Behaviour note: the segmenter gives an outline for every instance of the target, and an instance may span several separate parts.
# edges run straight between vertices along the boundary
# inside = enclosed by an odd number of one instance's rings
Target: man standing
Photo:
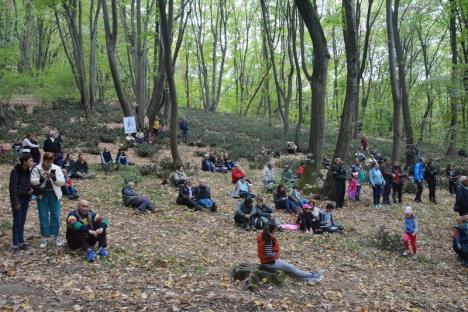
[[[343,207],[345,191],[346,187],[346,171],[343,167],[343,161],[339,158],[335,158],[335,164],[331,167],[335,183],[336,195],[336,203],[335,207],[338,209]]]
[[[392,184],[393,177],[392,176],[392,171],[389,165],[388,159],[384,157],[383,162],[383,163],[381,167],[382,174],[385,180],[385,185],[383,189],[383,204],[386,205],[390,205],[390,196]]]
[[[90,203],[86,200],[81,200],[78,205],[77,209],[69,213],[67,219],[67,226],[66,237],[67,243],[70,249],[77,249],[81,248],[86,250],[86,257],[89,262],[93,262],[96,258],[96,254],[93,247],[98,243],[98,250],[97,254],[102,257],[106,257],[110,254],[104,249],[107,247],[106,231],[108,224],[108,220],[89,209]]]
[[[425,166],[422,158],[419,158],[417,163],[414,166],[414,182],[415,182],[417,186],[417,190],[415,200],[415,202],[420,203],[422,203],[421,198],[421,197],[423,190],[424,170]]]

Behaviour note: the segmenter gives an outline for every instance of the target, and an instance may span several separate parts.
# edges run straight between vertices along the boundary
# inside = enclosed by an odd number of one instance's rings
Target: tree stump
[[[231,275],[234,280],[245,281],[243,286],[244,290],[255,291],[261,288],[266,285],[271,285],[280,286],[284,283],[286,276],[284,272],[280,271],[269,270],[261,265],[255,264],[244,263],[240,263],[233,268]]]

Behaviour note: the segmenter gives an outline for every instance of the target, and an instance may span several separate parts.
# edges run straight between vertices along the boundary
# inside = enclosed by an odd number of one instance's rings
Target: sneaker
[[[99,247],[98,252],[97,252],[99,256],[104,257],[108,257],[109,255],[109,254],[105,249],[104,247]]]
[[[42,248],[46,248],[48,244],[48,238],[45,237],[43,238],[42,239],[39,247]]]
[[[309,278],[305,281],[310,284],[314,284],[321,283],[319,282],[323,279],[323,275],[316,273],[312,273],[312,277]]]
[[[377,205],[375,205],[375,208],[378,209],[380,207]]]
[[[407,256],[411,253],[409,252],[411,251],[407,250],[403,252],[403,256]]]
[[[55,239],[55,243],[57,247],[61,247],[64,246],[65,242],[64,241],[60,236],[56,236]]]
[[[20,249],[24,251],[30,250],[31,247],[27,244],[25,243],[21,243],[19,246]]]
[[[417,257],[416,253],[411,253],[411,258],[416,258]]]
[[[378,208],[382,208],[382,207],[379,203],[378,206],[377,204]]]
[[[96,254],[95,254],[94,250],[89,248],[87,251],[86,256],[88,262],[94,262],[96,258]]]

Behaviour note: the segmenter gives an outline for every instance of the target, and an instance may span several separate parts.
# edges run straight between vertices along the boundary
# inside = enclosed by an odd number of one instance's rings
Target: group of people
[[[118,166],[124,166],[133,165],[133,163],[129,161],[128,157],[124,149],[123,148],[119,148],[114,161],[112,154],[107,148],[104,148],[102,153],[100,155],[101,164],[102,168],[106,170],[110,170],[115,163]]]
[[[224,152],[225,153],[212,152],[214,153],[206,153],[203,157],[201,164],[201,171],[213,172],[226,173],[229,171],[233,170],[235,166],[234,162],[230,160],[228,153]]]

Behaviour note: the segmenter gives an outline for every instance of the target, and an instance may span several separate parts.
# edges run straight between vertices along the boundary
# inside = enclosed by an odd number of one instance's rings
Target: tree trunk
[[[452,83],[450,95],[451,119],[449,133],[449,142],[447,150],[446,155],[452,155],[456,153],[456,145],[457,123],[457,106],[458,102],[457,98],[458,84],[459,86],[458,79],[457,70],[458,56],[457,43],[456,14],[457,8],[455,0],[450,0],[450,18],[449,22],[450,40],[451,53],[452,59],[451,58],[452,64],[451,75]]]
[[[90,54],[89,83],[89,100],[91,110],[95,106],[96,80],[96,61],[97,39],[97,24],[100,12],[101,6],[101,2],[98,0],[97,5],[96,12],[94,12],[94,0],[91,0],[89,16],[89,21],[91,33],[91,39],[90,37],[91,47]]]
[[[174,166],[177,168],[183,164],[178,149],[177,141],[178,117],[178,112],[177,97],[173,73],[170,39],[169,36],[169,27],[164,0],[158,0],[159,11],[161,23],[161,36],[164,49],[165,67],[165,71],[169,88],[171,107],[170,137],[171,152]],[[171,3],[173,0],[169,0]]]

